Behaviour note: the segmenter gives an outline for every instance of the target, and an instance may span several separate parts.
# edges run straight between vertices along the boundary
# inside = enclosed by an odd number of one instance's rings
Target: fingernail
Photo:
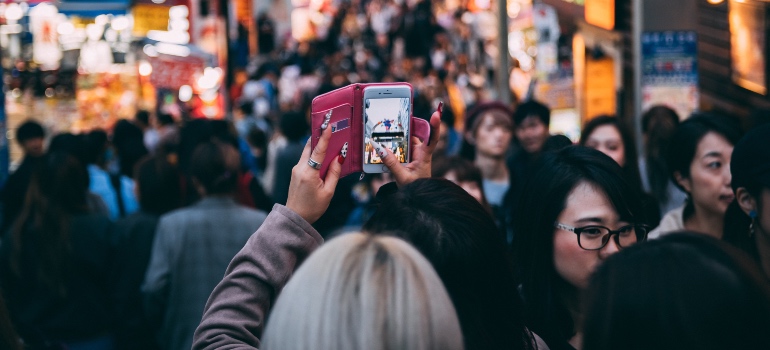
[[[342,160],[340,160],[340,163],[342,163],[346,157],[347,156],[348,148],[348,143],[346,142],[343,146],[340,152],[340,156],[342,157]]]
[[[339,164],[343,164],[345,160],[345,159],[346,158],[341,155],[340,154],[337,158],[337,160]]]
[[[381,158],[385,158],[388,154],[386,151],[386,147],[383,145],[381,143],[377,149],[377,151]]]
[[[321,130],[326,130],[328,128],[328,124],[329,123],[325,122],[321,125]]]
[[[439,103],[437,110],[440,114],[443,112],[443,101]]]

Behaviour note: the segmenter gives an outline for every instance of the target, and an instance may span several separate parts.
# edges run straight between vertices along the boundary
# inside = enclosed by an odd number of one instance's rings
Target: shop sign
[[[63,55],[59,45],[58,30],[58,26],[60,22],[60,17],[57,8],[47,3],[43,3],[36,6],[30,10],[30,25],[33,36],[33,60],[41,65],[41,69],[46,70],[54,70],[58,68]]]
[[[665,105],[675,110],[681,118],[688,116],[697,109],[699,101],[698,86],[697,47],[697,33],[689,31],[682,31],[678,32],[647,32],[642,34],[642,110],[646,110],[655,105]]]
[[[609,58],[602,58],[600,59],[587,59],[585,66],[585,116],[589,119],[601,115],[615,115],[617,112],[617,104],[615,85],[615,63],[613,59]]]
[[[768,35],[767,18],[765,5],[760,2],[751,2],[731,0],[729,4],[729,22],[730,28],[733,81],[742,87],[762,95],[767,94],[767,77],[766,54]]]
[[[183,58],[177,57],[160,56],[158,57],[150,57],[149,61],[152,66],[152,73],[150,77],[152,85],[158,88],[163,88],[176,90],[185,85],[194,86],[195,82],[194,77],[200,75],[204,70],[206,66],[205,60],[199,57],[191,56]]]
[[[168,30],[169,22],[169,7],[160,5],[136,4],[133,9],[134,24],[133,31],[134,36],[145,37],[148,31],[152,30],[163,31]]]
[[[585,22],[604,29],[611,30],[615,30],[615,0],[585,0]]]

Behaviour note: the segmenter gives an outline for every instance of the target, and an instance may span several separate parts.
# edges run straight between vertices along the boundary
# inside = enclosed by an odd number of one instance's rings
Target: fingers
[[[312,136],[310,137],[306,143],[306,144],[303,150],[300,160],[298,164],[305,163],[306,163],[309,157],[310,157],[312,144],[311,142],[312,138]]]
[[[327,128],[323,130],[320,138],[316,146],[311,153],[310,158],[319,163],[323,163],[325,158],[328,145],[331,134],[331,128]]]
[[[383,163],[398,180],[407,174],[407,170],[401,164],[391,150],[384,146],[373,142],[370,142],[373,146],[380,157]]]
[[[324,180],[324,187],[327,191],[331,191],[333,193],[340,177],[342,164],[345,160],[342,154],[338,154],[335,158],[331,163],[328,171]]]
[[[432,151],[436,146],[440,137],[441,119],[441,107],[439,107],[439,110],[435,111],[432,115],[430,119],[430,129],[431,129],[429,141],[427,143],[428,147],[430,147],[432,154]]]

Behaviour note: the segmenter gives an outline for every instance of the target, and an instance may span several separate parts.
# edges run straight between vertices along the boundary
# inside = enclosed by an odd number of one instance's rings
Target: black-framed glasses
[[[568,225],[556,222],[555,225],[556,228],[561,229],[575,233],[578,237],[578,243],[581,248],[585,250],[601,250],[609,241],[614,234],[615,242],[619,248],[625,248],[639,242],[645,241],[649,230],[648,226],[637,224],[627,225],[622,227],[617,230],[612,230],[604,226],[594,225],[576,228]]]

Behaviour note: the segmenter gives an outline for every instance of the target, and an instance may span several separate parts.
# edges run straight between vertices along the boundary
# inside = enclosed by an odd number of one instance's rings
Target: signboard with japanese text
[[[207,65],[203,58],[193,56],[185,57],[158,56],[160,57],[150,57],[149,61],[152,66],[151,83],[157,88],[164,88],[176,90],[185,85],[195,86],[195,82],[194,77],[201,74]]]
[[[135,36],[142,37],[146,36],[148,31],[153,30],[164,31],[168,30],[169,22],[169,6],[138,4],[134,6],[132,11],[134,19],[133,33]]]
[[[697,109],[699,101],[698,83],[697,48],[697,33],[689,31],[682,31],[676,32],[671,31],[667,32],[647,32],[642,34],[642,111],[646,110],[655,105],[665,105],[675,110],[681,118],[685,118]]]

